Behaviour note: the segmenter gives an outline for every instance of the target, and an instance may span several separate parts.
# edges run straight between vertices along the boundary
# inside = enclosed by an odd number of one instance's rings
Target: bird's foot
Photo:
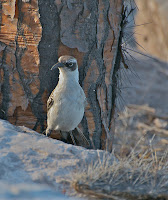
[[[52,130],[48,129],[46,129],[45,134],[48,138],[51,134]]]

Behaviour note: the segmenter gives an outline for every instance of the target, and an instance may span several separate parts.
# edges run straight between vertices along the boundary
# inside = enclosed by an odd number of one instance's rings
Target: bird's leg
[[[76,145],[76,144],[72,131],[69,132],[74,145]]]
[[[52,130],[47,128],[45,132],[47,137],[49,137],[51,134]]]
[[[65,142],[66,144],[67,142],[68,135],[67,132],[61,131],[60,129],[61,137],[61,141]]]
[[[64,140],[67,140],[68,136],[68,133],[63,131],[60,131],[61,135]]]

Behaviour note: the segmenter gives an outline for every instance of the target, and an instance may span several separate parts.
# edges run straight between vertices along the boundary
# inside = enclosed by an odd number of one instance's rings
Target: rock
[[[86,150],[85,148],[79,147],[64,143],[60,141],[45,137],[32,130],[25,127],[16,127],[4,120],[0,120],[0,199],[10,199],[9,195],[10,196],[24,199],[28,196],[32,199],[38,198],[36,199],[45,199],[48,193],[52,199],[55,194],[56,198],[59,193],[60,200],[63,195],[60,193],[65,193],[70,190],[69,183],[72,178],[73,180],[72,173],[76,170],[82,169],[86,165],[95,161],[99,159],[101,160],[105,157],[111,155],[107,153],[99,150]]]
[[[167,102],[168,96],[167,90],[168,86],[168,64],[157,59],[148,58],[148,57],[139,55],[130,51],[131,54],[134,58],[135,59],[130,61],[129,60],[128,65],[130,69],[126,70],[123,69],[121,72],[123,87],[124,89],[121,88],[121,94],[123,101],[123,105],[134,104],[142,105],[147,104],[151,107],[157,110],[163,114],[168,112],[168,106]],[[132,49],[135,50],[137,49]]]
[[[60,200],[73,199],[68,197],[67,197],[63,194],[60,192],[58,192],[44,185],[40,185],[35,183],[27,183],[15,184],[0,182],[0,199],[6,200],[13,199],[23,199],[43,200],[49,199],[51,200],[55,200],[55,199]],[[77,198],[72,198],[75,199]]]
[[[143,170],[147,169],[147,173],[149,172],[148,168],[144,168],[143,162],[141,167],[136,165],[139,158],[135,157],[135,162],[132,169],[131,167],[132,159],[128,155],[128,162],[124,163],[122,159],[118,160],[111,154],[104,151],[96,150],[88,150],[82,147],[79,147],[64,143],[60,141],[45,137],[32,130],[22,126],[17,127],[4,120],[0,120],[0,199],[8,200],[11,199],[65,199],[70,198],[63,195],[77,195],[78,199],[81,199],[77,191],[88,197],[92,194],[98,197],[100,194],[104,199],[108,196],[113,199],[113,196],[123,197],[126,199],[137,199],[139,196],[139,192],[144,191],[147,186],[139,187],[139,185],[135,191],[134,184],[129,186],[128,184],[130,180],[130,172],[134,174],[133,181],[140,177],[144,178],[144,176],[139,175],[139,170],[142,168]],[[165,184],[167,179],[167,165],[162,168],[166,171],[159,171],[160,178]],[[162,194],[162,191],[165,191],[167,184],[160,190],[158,186],[158,192],[152,190],[149,196],[152,197],[156,194]],[[121,176],[123,181],[122,184],[117,184],[117,189],[115,184],[110,185],[111,181],[120,181]],[[114,174],[119,177],[115,179]],[[147,185],[151,188],[151,183]],[[144,199],[144,194],[140,199]],[[154,172],[154,181],[156,176]],[[148,178],[145,181],[149,183]],[[135,174],[135,170],[136,170],[138,174]],[[119,174],[123,172],[123,176]],[[125,179],[125,174],[128,180]],[[167,193],[163,196],[166,197]],[[148,110],[152,110],[150,107]],[[117,173],[116,170],[120,170]],[[150,160],[149,163],[151,167]]]
[[[136,25],[142,25],[140,26],[135,26],[135,32],[138,34],[135,34],[136,39],[139,44],[144,47],[145,50],[150,54],[157,57],[164,61],[168,61],[168,54],[167,56],[168,48],[168,36],[167,38],[168,32],[168,28],[167,30],[168,24],[168,17],[167,13],[168,7],[168,1],[166,0],[136,0],[136,5],[137,3],[138,9],[137,14],[135,18]],[[139,48],[143,51],[144,51],[140,46]]]

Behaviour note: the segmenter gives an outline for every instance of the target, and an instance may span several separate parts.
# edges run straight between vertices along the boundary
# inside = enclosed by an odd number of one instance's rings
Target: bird
[[[53,70],[57,68],[59,69],[59,80],[57,85],[49,97],[47,103],[47,127],[45,132],[48,137],[51,135],[52,130],[60,131],[63,138],[67,139],[67,132],[69,133],[74,144],[76,144],[74,137],[72,133],[72,132],[75,128],[81,136],[85,141],[87,140],[83,133],[82,132],[78,127],[79,123],[80,123],[84,115],[85,107],[87,103],[85,94],[82,88],[79,83],[79,77],[78,64],[76,58],[73,57],[68,55],[64,55],[64,56],[59,57],[58,62],[52,66],[51,70]]]

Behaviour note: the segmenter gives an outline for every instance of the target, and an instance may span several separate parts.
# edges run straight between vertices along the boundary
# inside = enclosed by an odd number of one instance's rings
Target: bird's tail
[[[89,147],[90,145],[89,141],[88,140],[80,129],[81,128],[77,127],[72,131],[74,137],[75,137],[76,140],[78,145],[85,147]]]

